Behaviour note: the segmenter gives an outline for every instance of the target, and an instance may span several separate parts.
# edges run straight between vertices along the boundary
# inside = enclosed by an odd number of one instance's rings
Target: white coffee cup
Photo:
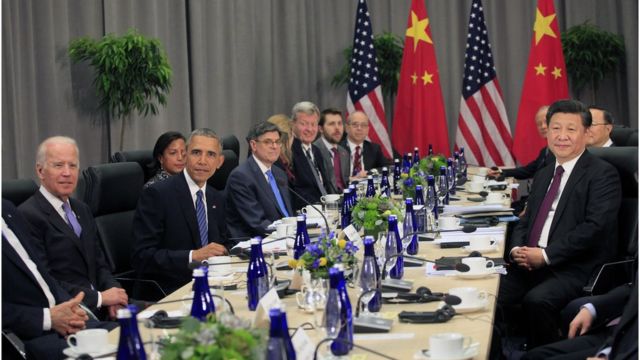
[[[468,257],[461,259],[461,262],[466,265],[470,268],[469,273],[472,274],[481,274],[487,272],[494,267],[494,262],[483,257]]]
[[[471,177],[472,183],[484,183],[485,181],[486,180],[484,175],[472,175]]]
[[[339,194],[328,194],[327,195],[323,195],[320,199],[323,204],[339,202],[341,195]]]
[[[208,257],[207,261],[209,265],[214,265],[209,267],[209,274],[213,276],[221,276],[229,274],[231,271],[231,264],[228,264],[232,261],[230,256],[215,256],[213,257]]]
[[[449,217],[441,216],[438,220],[438,224],[440,229],[443,230],[453,230],[458,229],[460,225],[460,221],[458,218],[454,217]]]
[[[485,176],[488,174],[488,168],[482,167],[480,167],[476,169],[476,174],[484,177]]]
[[[437,333],[429,337],[429,354],[431,359],[440,358],[453,358],[462,356],[471,343],[471,337],[466,337],[459,333]]]
[[[86,353],[98,351],[104,349],[108,346],[108,331],[105,329],[86,329],[78,332],[67,337],[67,342],[70,348],[74,350],[75,353]]]
[[[494,192],[490,192],[486,197],[485,203],[495,204],[499,204],[503,203],[503,202],[506,197],[504,193]]]
[[[468,190],[472,192],[479,192],[484,190],[484,183],[475,182],[472,182],[468,183]]]
[[[322,206],[323,205],[318,204],[313,206],[309,205],[305,206],[302,210],[307,216],[307,218],[321,218],[322,216],[321,212]]]
[[[495,243],[495,239],[493,237],[484,235],[482,236],[475,236],[470,239],[470,244],[467,248],[476,249],[485,249],[489,248]]]
[[[487,295],[486,291],[481,291],[474,287],[459,287],[457,288],[449,289],[449,294],[459,297],[461,300],[460,306],[471,306],[478,305],[481,301],[485,301],[487,299]]]

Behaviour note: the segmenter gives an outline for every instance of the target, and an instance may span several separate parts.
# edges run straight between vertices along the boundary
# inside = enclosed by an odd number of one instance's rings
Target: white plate
[[[455,309],[456,313],[465,314],[463,313],[468,313],[485,310],[486,309],[488,304],[488,300],[486,299],[480,299],[477,304],[462,305],[464,304],[455,305],[451,306]],[[439,307],[445,306],[445,302],[440,302]]]
[[[470,246],[464,246],[461,248],[463,252],[468,254],[474,251],[477,251],[483,254],[485,253],[492,252],[496,251],[497,249],[496,245],[491,245],[488,247],[473,247],[469,245]]]
[[[496,273],[495,269],[487,269],[484,273],[480,273],[460,272],[456,271],[454,274],[460,278],[465,279],[481,279],[491,275],[497,274]]]
[[[80,355],[86,353],[93,357],[100,357],[107,354],[115,352],[117,349],[117,345],[109,344],[106,348],[98,350],[92,350],[88,352],[78,352],[74,349],[70,347],[63,349],[63,354],[70,358],[75,358]],[[115,358],[115,353],[114,356]]]
[[[414,359],[421,360],[421,359],[436,360],[464,360],[473,358],[478,355],[479,349],[480,344],[476,342],[471,344],[465,351],[464,353],[458,356],[442,357],[433,357],[429,354],[429,350],[420,350],[414,355]]]

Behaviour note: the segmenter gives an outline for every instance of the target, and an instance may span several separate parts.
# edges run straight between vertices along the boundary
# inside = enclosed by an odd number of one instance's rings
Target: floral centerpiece
[[[425,187],[427,183],[426,179],[427,175],[431,175],[435,176],[439,175],[440,167],[447,165],[447,159],[442,155],[431,155],[422,159],[410,168],[408,173],[402,172],[401,177],[402,181],[401,186],[404,198],[410,197],[415,199],[415,191],[416,185],[421,185]]]
[[[334,264],[341,263],[347,268],[353,267],[356,263],[355,255],[358,248],[353,242],[343,239],[338,239],[333,231],[327,236],[322,232],[319,241],[307,245],[303,254],[298,260],[293,259],[289,260],[289,267],[300,270],[308,270],[313,278],[328,278],[328,271]]]
[[[220,312],[216,316],[212,316],[205,322],[201,322],[191,316],[184,319],[179,332],[161,340],[161,359],[166,360],[189,359],[195,360],[200,359],[263,359],[265,354],[268,335],[264,329],[251,328],[251,321],[243,320],[228,312]]]
[[[391,199],[383,195],[376,195],[372,197],[366,197],[360,198],[352,211],[352,221],[356,227],[364,229],[366,234],[371,234],[375,236],[380,232],[388,230],[388,216],[393,214],[400,218],[401,214],[401,210],[397,207],[395,205]]]

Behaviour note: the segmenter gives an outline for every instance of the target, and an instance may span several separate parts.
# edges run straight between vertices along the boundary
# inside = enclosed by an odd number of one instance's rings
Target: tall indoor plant
[[[595,94],[600,83],[608,74],[613,72],[623,61],[625,54],[624,40],[622,36],[604,30],[595,25],[586,22],[570,28],[562,34],[563,51],[574,95],[579,98],[582,91],[586,88],[590,91],[590,102],[595,104]]]
[[[172,72],[165,53],[159,40],[148,38],[140,34],[135,29],[130,29],[124,36],[109,34],[98,40],[85,37],[72,41],[69,47],[69,56],[73,62],[88,61],[95,71],[94,85],[100,100],[100,108],[106,112],[108,118],[121,119],[121,126],[119,150],[123,151],[125,121],[135,109],[140,115],[157,114],[158,110],[157,104],[166,105],[168,93],[170,89]]]

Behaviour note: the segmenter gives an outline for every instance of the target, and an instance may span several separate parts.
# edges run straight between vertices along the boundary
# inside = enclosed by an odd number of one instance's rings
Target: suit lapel
[[[271,188],[270,184],[268,184],[263,173],[262,173],[260,168],[251,155],[248,160],[248,165],[252,174],[256,180],[260,192],[267,194],[273,205],[277,210],[277,211],[281,213],[274,194]],[[275,171],[272,165],[272,173],[275,179]]]
[[[87,261],[84,258],[86,255],[85,249],[79,237],[75,233],[69,224],[65,222],[60,215],[43,195],[38,191],[36,194],[36,198],[38,205],[43,213],[46,214],[49,224],[57,230],[65,235],[65,237],[69,238],[73,244],[77,247],[83,256],[83,260]]]
[[[186,222],[191,233],[191,240],[196,249],[201,247],[198,223],[194,205],[184,173],[177,175],[176,183],[174,183],[179,204]]]
[[[348,187],[348,180],[350,168],[350,156],[349,152],[342,147],[338,146],[341,163],[341,176],[343,177],[343,181],[346,187],[347,185]]]
[[[556,227],[567,205],[576,186],[587,172],[588,167],[590,162],[588,156],[588,152],[585,150],[584,154],[580,158],[573,169],[567,182],[564,187],[556,209],[555,208],[554,217],[550,229],[549,234],[552,234]]]
[[[525,210],[529,213],[528,232],[529,234],[535,221],[535,219],[546,193],[554,173],[554,165],[548,165],[540,170],[540,176],[535,178],[534,177],[535,194],[529,198],[527,205],[527,210]]]

